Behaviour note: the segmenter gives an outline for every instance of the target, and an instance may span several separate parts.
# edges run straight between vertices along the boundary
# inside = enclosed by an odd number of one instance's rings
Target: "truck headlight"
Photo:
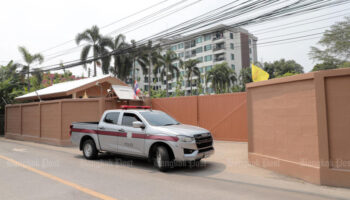
[[[194,138],[193,137],[185,136],[178,136],[179,140],[179,141],[184,142],[190,142],[194,141]]]

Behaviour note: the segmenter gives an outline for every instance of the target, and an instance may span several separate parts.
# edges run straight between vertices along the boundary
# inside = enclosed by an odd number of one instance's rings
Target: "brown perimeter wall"
[[[120,105],[141,105],[144,103],[140,101],[117,101],[116,99],[108,98],[93,98],[89,99],[71,99],[55,100],[32,103],[16,104],[6,106],[5,129],[5,137],[20,140],[26,140],[56,145],[67,146],[71,145],[69,133],[69,127],[72,122],[98,121],[105,110],[110,109],[116,109],[120,107]]]
[[[337,186],[350,187],[350,69],[338,69],[311,73],[247,84],[248,124],[248,143],[249,159],[252,164],[318,184]]]
[[[214,139],[218,140],[237,141],[247,141],[247,136],[248,132],[247,123],[246,93],[235,93],[214,95],[196,96],[176,97],[166,98],[152,99],[152,109],[161,110],[167,113],[182,123],[199,126],[208,129],[213,135]]]

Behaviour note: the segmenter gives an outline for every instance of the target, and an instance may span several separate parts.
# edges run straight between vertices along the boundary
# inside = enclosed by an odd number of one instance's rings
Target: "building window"
[[[204,51],[207,51],[212,49],[212,45],[210,43],[209,45],[205,45],[204,47]]]
[[[184,71],[181,71],[181,75],[184,76]]]
[[[234,54],[231,54],[231,60],[234,60]]]
[[[172,64],[176,67],[178,67],[178,63],[176,62]]]
[[[171,50],[173,51],[177,50],[177,45],[173,45],[172,47],[171,45]]]
[[[185,54],[185,58],[189,58],[191,56],[191,52],[190,51],[186,51]]]
[[[148,85],[145,85],[144,88],[145,91],[148,91]]]
[[[234,44],[232,43],[230,43],[230,48],[233,49],[234,49]]]
[[[204,41],[212,40],[211,39],[211,34],[208,34],[204,36]]]
[[[199,72],[204,73],[204,67],[202,67],[198,69],[201,71]]]
[[[233,39],[233,33],[231,31],[230,35],[230,39]]]
[[[250,47],[249,49],[249,53],[251,54],[252,53],[252,49]]]
[[[144,82],[148,82],[148,77],[146,76],[144,80]]]
[[[196,49],[196,53],[201,53],[203,50],[203,48],[201,47],[197,48]]]
[[[184,48],[184,43],[179,43],[178,45],[178,49],[180,49]]]
[[[178,53],[178,57],[180,58],[184,57],[184,53],[182,52],[180,53]]]
[[[192,47],[191,46],[191,41],[186,41],[185,44],[185,49]]]
[[[232,70],[235,70],[235,65],[233,63],[231,66]]]
[[[200,62],[203,62],[203,57],[199,57],[196,59]]]
[[[197,44],[202,42],[202,37],[201,36],[197,38],[196,37],[196,42]]]
[[[251,43],[251,39],[248,39],[249,46]]]
[[[213,60],[212,59],[212,55],[208,55],[204,57],[204,60],[205,62]]]
[[[192,40],[191,43],[191,47],[195,47],[196,45],[196,40]]]
[[[206,71],[207,72],[211,70],[212,68],[212,66],[210,65],[205,67],[207,68],[205,69]]]

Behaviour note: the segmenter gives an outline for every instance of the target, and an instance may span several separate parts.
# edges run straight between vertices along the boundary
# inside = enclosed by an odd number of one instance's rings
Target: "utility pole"
[[[152,96],[151,91],[151,76],[152,64],[153,66],[152,61],[151,54],[150,51],[148,56],[149,58],[149,63],[148,78],[148,83],[149,97],[151,100],[151,94]]]

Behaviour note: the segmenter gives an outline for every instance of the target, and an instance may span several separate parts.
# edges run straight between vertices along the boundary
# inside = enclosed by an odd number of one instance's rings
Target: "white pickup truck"
[[[145,106],[123,106],[122,109],[105,111],[99,122],[82,122],[72,123],[70,131],[72,143],[79,146],[83,153],[86,159],[93,159],[97,158],[99,152],[109,152],[146,158],[153,162],[155,167],[162,171],[166,171],[170,167],[177,161],[198,161],[211,155],[214,153],[213,140],[211,134],[208,130],[198,127],[179,123],[174,119],[162,111],[152,110]]]

